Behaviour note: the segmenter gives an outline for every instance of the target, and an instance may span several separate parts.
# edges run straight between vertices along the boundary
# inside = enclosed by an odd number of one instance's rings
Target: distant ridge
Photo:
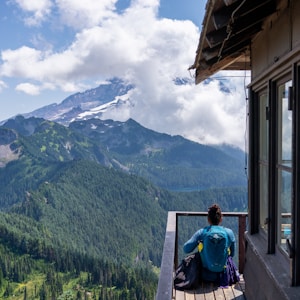
[[[20,116],[9,120],[1,127],[12,129],[19,133],[26,144],[30,142],[30,148],[42,159],[63,161],[77,159],[88,159],[109,167],[146,178],[156,185],[172,190],[200,190],[218,187],[246,186],[246,180],[243,157],[243,152],[236,148],[228,146],[222,148],[199,144],[186,139],[180,136],[173,136],[156,132],[148,129],[131,119],[125,122],[109,120],[93,119],[71,122],[68,127],[39,118],[26,118]],[[2,130],[3,139],[8,132]]]
[[[78,120],[85,120],[91,118],[101,118],[104,111],[105,111],[124,105],[131,105],[130,100],[130,92],[134,87],[132,84],[127,84],[119,78],[114,78],[94,88],[80,93],[74,94],[68,97],[58,104],[53,104],[42,107],[29,113],[23,114],[25,118],[32,117],[43,118],[52,121],[67,125],[71,122]]]

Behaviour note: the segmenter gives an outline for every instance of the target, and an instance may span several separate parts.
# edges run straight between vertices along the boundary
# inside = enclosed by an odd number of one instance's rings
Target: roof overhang
[[[208,0],[206,6],[206,11],[202,25],[202,29],[194,63],[189,69],[195,69],[195,77],[196,85],[220,70],[251,70],[251,57],[250,53],[251,45],[251,40],[262,30],[266,19],[276,11],[276,0]]]

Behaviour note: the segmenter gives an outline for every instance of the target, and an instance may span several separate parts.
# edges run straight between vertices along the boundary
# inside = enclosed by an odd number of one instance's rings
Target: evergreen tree
[[[79,289],[76,294],[76,300],[82,300],[82,297],[81,292]]]

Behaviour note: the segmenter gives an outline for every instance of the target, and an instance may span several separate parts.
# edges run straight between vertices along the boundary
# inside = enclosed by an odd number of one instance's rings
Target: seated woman
[[[219,225],[222,223],[222,213],[220,208],[216,203],[208,209],[208,221],[209,225],[196,231],[192,237],[185,243],[183,249],[186,254],[194,251],[198,247],[200,254],[202,267],[201,268],[200,276],[202,281],[206,281],[215,282],[222,286],[226,286],[237,281],[238,279],[230,281],[228,270],[233,265],[235,272],[236,270],[233,261],[228,257],[233,257],[235,253],[235,237],[233,231],[230,229]],[[231,265],[227,266],[229,262]]]

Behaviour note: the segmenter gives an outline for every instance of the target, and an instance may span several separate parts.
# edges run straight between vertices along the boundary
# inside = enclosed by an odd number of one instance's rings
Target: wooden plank
[[[230,300],[235,299],[235,295],[232,289],[232,286],[227,287],[229,288],[224,288],[223,291],[226,300]]]
[[[195,296],[195,300],[206,300],[205,297],[205,293],[204,295],[203,291],[199,293],[200,292],[196,291]]]
[[[244,282],[242,279],[240,284],[238,283],[227,288],[221,288],[212,283],[205,283],[200,286],[195,290],[178,291],[178,289],[175,293],[176,295],[175,299],[178,300],[233,300],[237,299],[242,300],[246,300],[244,293]]]
[[[204,285],[202,282],[201,284],[195,292],[195,300],[206,300],[205,297],[205,292]]]
[[[209,283],[205,284],[205,299],[208,300],[215,300],[215,297],[213,291],[214,293],[214,290],[218,288],[217,286],[212,283]]]
[[[195,300],[195,296],[194,291],[186,291],[185,294],[185,300]]]
[[[175,291],[176,295],[176,300],[185,300],[185,293],[186,292],[177,290]]]
[[[240,275],[240,282],[238,283],[242,291],[245,293],[245,282],[243,276],[244,275]]]
[[[214,295],[216,300],[223,300],[225,299],[224,295],[223,290],[222,288],[216,288],[218,289],[214,290]]]
[[[238,283],[233,286],[232,287],[232,288],[235,298],[238,298],[239,296],[239,299],[246,299],[241,297],[242,295],[244,298],[244,293],[240,284]]]

